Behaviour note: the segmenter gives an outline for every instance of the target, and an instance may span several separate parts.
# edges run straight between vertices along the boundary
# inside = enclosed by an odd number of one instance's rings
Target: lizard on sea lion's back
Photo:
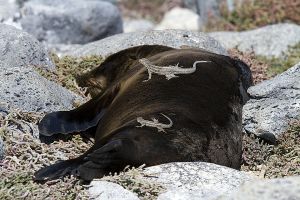
[[[137,166],[144,164],[148,166],[177,161],[201,161],[210,162],[238,169],[240,169],[242,149],[241,145],[242,133],[241,113],[243,104],[247,99],[246,90],[252,82],[249,68],[243,63],[226,56],[214,54],[200,49],[174,49],[155,45],[149,46],[135,47],[115,54],[106,59],[99,67],[89,74],[95,83],[100,82],[101,89],[94,94],[94,98],[74,110],[56,112],[46,115],[39,125],[40,135],[49,136],[60,133],[64,134],[82,131],[95,127],[95,144],[85,153],[77,158],[59,162],[44,168],[35,173],[35,180],[40,181],[54,179],[72,173],[85,180],[90,180],[101,177],[107,173],[121,171],[126,165]],[[149,68],[138,61],[144,58],[157,69],[151,71],[152,75],[149,80]],[[168,66],[168,74],[176,74],[177,78],[166,79],[166,70],[160,71],[159,66]],[[195,70],[188,73],[179,73],[191,67],[195,66]],[[172,73],[172,66],[177,66],[176,70]]]

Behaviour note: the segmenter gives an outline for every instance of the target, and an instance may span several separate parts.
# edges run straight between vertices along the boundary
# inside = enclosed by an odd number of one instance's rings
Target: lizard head
[[[140,60],[139,58],[139,61],[141,64],[146,65],[150,64],[150,61],[149,60],[145,58],[141,58]]]
[[[140,122],[144,119],[142,117],[137,117],[137,122]]]

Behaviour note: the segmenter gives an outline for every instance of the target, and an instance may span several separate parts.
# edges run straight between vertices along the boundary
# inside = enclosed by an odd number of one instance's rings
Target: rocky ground
[[[0,177],[0,199],[89,199],[212,199],[271,199],[300,198],[299,187],[300,159],[300,26],[294,23],[282,23],[240,32],[214,32],[207,34],[189,30],[198,30],[197,23],[199,17],[193,10],[192,2],[172,1],[165,1],[158,16],[145,26],[136,21],[137,27],[126,25],[129,21],[124,20],[124,30],[147,30],[134,33],[115,34],[123,32],[121,15],[132,18],[138,16],[138,20],[150,20],[146,17],[151,14],[152,9],[161,4],[160,0],[155,0],[156,4],[139,4],[139,9],[150,10],[140,17],[138,12],[129,17],[128,7],[137,5],[124,1],[121,5],[114,1],[79,0],[61,3],[57,1],[0,1],[0,35]],[[75,82],[77,75],[98,66],[106,56],[126,48],[143,44],[158,44],[175,47],[190,46],[201,48],[217,53],[239,58],[251,66],[255,85],[248,90],[251,98],[244,108],[243,125],[245,133],[243,143],[243,163],[241,171],[207,163],[174,163],[151,167],[146,169],[125,169],[123,173],[94,181],[89,185],[84,185],[73,176],[44,184],[37,184],[32,181],[33,172],[45,165],[51,164],[58,160],[73,158],[85,151],[92,143],[77,136],[71,138],[67,141],[58,141],[48,145],[41,143],[38,138],[37,123],[45,113],[58,110],[68,110],[79,105],[88,99],[85,95],[86,88],[80,88]],[[179,23],[176,12],[194,22],[194,28],[181,25],[175,28],[190,29],[183,31],[168,30],[154,31],[155,23],[161,21],[159,29],[165,29],[170,25],[168,18]],[[186,7],[173,11],[177,5]],[[122,13],[117,12],[117,6],[122,9]],[[166,10],[171,10],[169,14],[163,15]],[[82,7],[82,1],[86,1],[86,6]],[[101,9],[104,12],[94,12]],[[216,8],[212,3],[211,8]],[[14,27],[4,24],[12,24]]]

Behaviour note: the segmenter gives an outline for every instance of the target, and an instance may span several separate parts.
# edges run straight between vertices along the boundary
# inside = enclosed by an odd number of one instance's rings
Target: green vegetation
[[[294,46],[290,47],[288,50],[282,57],[278,58],[269,58],[262,56],[256,56],[254,52],[242,52],[237,49],[229,49],[229,53],[231,57],[239,59],[243,61],[250,66],[252,73],[254,84],[260,83],[262,81],[270,78],[274,76],[283,72],[296,64],[300,62],[300,43],[299,43]]]
[[[258,139],[251,136],[245,135],[243,143],[243,153],[244,163],[241,170],[251,172],[263,178],[275,178],[280,177],[300,175],[300,121],[292,123],[290,129],[285,133],[278,138],[278,145],[270,145],[264,143]]]
[[[220,18],[212,17],[211,16],[206,28],[207,31],[218,31],[222,30],[239,31],[252,29],[263,26],[273,24],[284,22],[292,22],[300,25],[300,1],[290,0],[263,0],[265,1],[257,0],[243,0],[243,3],[237,3],[241,1],[236,1],[236,8],[233,12],[229,12],[226,8],[226,1],[224,1],[220,9],[221,16]]]
[[[80,74],[84,73],[98,66],[102,63],[103,59],[101,56],[94,56],[96,55],[78,58],[76,57],[67,56],[60,58],[56,55],[52,53],[52,59],[54,62],[56,66],[56,71],[53,72],[40,69],[36,70],[40,73],[39,74],[43,76],[49,80],[55,82],[68,89],[84,97],[84,89],[77,86],[76,81],[76,77]]]
[[[268,65],[267,73],[268,77],[272,77],[283,72],[296,64],[300,62],[300,43],[298,43],[298,44],[292,47],[290,47],[288,51],[284,55],[282,58],[272,58],[270,59],[265,57],[259,56],[258,55],[257,59],[260,60]]]
[[[145,174],[143,171],[143,166],[142,166],[138,168],[131,168],[131,170],[128,166],[124,171],[118,174],[103,177],[101,180],[116,183],[122,186],[126,189],[133,192],[133,193],[137,194],[140,199],[151,200],[156,200],[158,195],[166,190],[163,187],[157,183],[149,181],[144,178]]]
[[[87,191],[83,185],[74,177],[66,177],[66,178],[48,182],[44,184],[40,184],[33,182],[32,178],[34,172],[43,166],[51,164],[57,161],[74,157],[82,153],[88,149],[91,144],[84,143],[79,136],[74,137],[69,141],[57,141],[49,145],[43,144],[37,139],[32,136],[34,134],[29,132],[28,126],[32,127],[41,119],[41,114],[37,113],[26,113],[14,111],[0,120],[1,134],[0,136],[6,144],[5,149],[6,155],[4,159],[0,161],[0,199],[6,200],[15,199],[37,200],[49,198],[52,199],[88,199]]]

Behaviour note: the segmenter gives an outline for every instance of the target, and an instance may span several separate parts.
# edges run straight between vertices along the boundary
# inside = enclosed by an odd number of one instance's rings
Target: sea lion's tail
[[[49,166],[43,168],[34,173],[34,178],[33,176],[34,181],[42,182],[52,180],[57,179],[66,175],[76,175],[78,166],[79,166],[80,162],[81,161],[77,158],[75,159],[68,160],[64,161],[59,161],[59,162]]]

